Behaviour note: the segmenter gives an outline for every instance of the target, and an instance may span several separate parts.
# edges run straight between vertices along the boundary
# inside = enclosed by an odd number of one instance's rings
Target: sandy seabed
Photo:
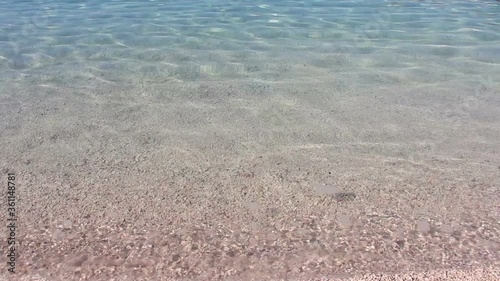
[[[395,78],[376,77],[377,88],[361,85],[347,75],[323,79],[311,69],[298,69],[312,77],[303,81],[283,78],[283,82],[251,80],[182,82],[173,79],[156,83],[119,83],[96,79],[51,83],[17,81],[3,84],[0,95],[0,142],[2,149],[0,167],[3,173],[16,172],[19,219],[17,234],[18,256],[14,280],[499,280],[500,229],[499,225],[500,145],[500,96],[496,87],[482,87],[464,82],[406,83]],[[7,243],[1,243],[0,250],[7,252]],[[369,76],[358,75],[364,82]]]

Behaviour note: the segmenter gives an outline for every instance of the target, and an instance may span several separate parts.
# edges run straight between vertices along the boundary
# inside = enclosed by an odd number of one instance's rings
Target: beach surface
[[[284,77],[281,82],[252,80],[198,81],[194,82],[175,80],[141,85],[134,81],[121,84],[90,77],[87,81],[74,80],[66,84],[22,80],[2,85],[0,121],[1,168],[4,174],[15,171],[18,212],[16,279],[21,280],[497,280],[500,248],[499,206],[500,166],[500,99],[497,86],[454,81],[412,85],[403,78],[372,89],[355,81],[365,73],[325,77],[316,67],[295,70],[311,76],[300,81]],[[6,253],[8,244],[2,242],[0,249]],[[1,212],[1,219],[6,222],[6,212]]]

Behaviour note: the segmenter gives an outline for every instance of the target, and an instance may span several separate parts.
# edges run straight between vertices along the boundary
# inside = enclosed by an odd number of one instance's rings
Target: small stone
[[[448,234],[452,234],[454,230],[453,229],[451,226],[447,225],[442,225],[440,228],[441,231]]]
[[[71,229],[72,227],[72,222],[69,220],[65,220],[63,223],[63,228],[66,229]]]
[[[417,229],[419,232],[426,233],[430,231],[431,229],[429,222],[426,220],[419,220],[417,223]]]
[[[315,188],[315,190],[318,194],[323,195],[335,195],[341,192],[336,186],[332,185],[317,185]]]
[[[399,249],[402,249],[404,247],[405,243],[405,241],[403,240],[396,240],[396,244]]]
[[[351,221],[349,216],[345,214],[342,214],[338,216],[339,224],[340,222],[341,227],[346,228],[352,227],[351,226]]]

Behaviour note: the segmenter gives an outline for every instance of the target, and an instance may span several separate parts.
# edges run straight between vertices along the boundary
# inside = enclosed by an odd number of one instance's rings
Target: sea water
[[[23,230],[19,235],[23,245],[40,245],[36,248],[20,247],[21,271],[64,276],[96,276],[110,271],[115,276],[137,276],[132,270],[184,277],[225,269],[227,273],[243,271],[256,280],[259,273],[276,276],[280,264],[302,273],[304,264],[324,273],[357,271],[366,272],[411,270],[495,263],[498,259],[498,196],[500,157],[500,2],[492,0],[397,1],[393,0],[224,1],[0,0],[0,171],[16,172]],[[108,271],[103,264],[135,244],[139,250]],[[164,246],[155,252],[140,241]],[[144,233],[143,226],[165,235]],[[203,231],[190,233],[184,224]],[[198,250],[183,245],[192,240]]]
[[[351,73],[358,84],[390,83],[394,73],[407,82],[430,83],[454,79],[469,80],[473,83],[497,83],[500,60],[500,3],[493,0],[474,1],[470,0],[424,1],[357,0],[345,1],[312,0],[308,1],[215,1],[99,1],[42,0],[36,1],[1,0],[0,5],[0,80],[9,81],[29,78],[40,83],[77,83],[89,78],[112,82],[153,83],[174,80],[187,81],[233,79],[255,79],[269,81],[311,79],[301,67],[312,67],[326,77],[338,73]]]

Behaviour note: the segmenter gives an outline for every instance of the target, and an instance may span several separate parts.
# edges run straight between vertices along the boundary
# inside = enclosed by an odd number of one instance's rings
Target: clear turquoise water
[[[160,82],[171,79],[184,80],[248,78],[277,81],[281,80],[307,78],[309,71],[301,70],[297,66],[311,67],[325,77],[333,73],[357,73],[357,83],[372,83],[362,74],[368,71],[380,71],[399,75],[397,79],[422,83],[453,79],[494,82],[500,63],[500,3],[492,0],[476,1],[386,1],[377,0],[327,1],[186,1],[80,1],[61,0],[35,1],[3,0],[0,4],[0,73],[2,80],[31,78],[45,82],[75,81],[83,78],[109,81]]]
[[[28,235],[23,245],[40,245],[41,249],[22,253],[27,272],[64,272],[84,276],[87,269],[104,268],[102,263],[130,245],[145,240],[124,235],[98,234],[93,225],[134,224],[171,225],[183,224],[230,225],[230,236],[207,231],[208,246],[186,255],[213,262],[191,264],[194,272],[210,272],[214,269],[247,262],[241,256],[266,250],[271,256],[257,254],[247,261],[264,266],[251,269],[252,278],[263,269],[273,271],[286,260],[291,268],[305,262],[321,264],[326,249],[332,253],[321,270],[325,272],[424,270],[432,267],[487,264],[498,261],[498,197],[500,153],[500,2],[492,0],[394,1],[370,0],[250,1],[0,0],[0,169],[17,171],[23,204],[21,216]],[[275,250],[277,243],[258,238],[260,245],[242,250],[236,255],[211,255],[208,250],[241,241],[238,227],[260,228],[262,222],[264,236],[275,241],[273,229],[286,229],[295,242],[284,242],[285,255]],[[156,263],[158,255],[148,249],[126,257],[130,270],[145,261],[156,261],[139,270],[164,268],[157,274],[180,274],[168,258]],[[93,257],[79,270],[65,262],[85,256]],[[50,239],[28,230],[38,223],[43,231],[58,230]],[[75,230],[90,227],[82,240],[66,229],[68,220]],[[184,255],[177,245],[159,251],[169,256]]]

